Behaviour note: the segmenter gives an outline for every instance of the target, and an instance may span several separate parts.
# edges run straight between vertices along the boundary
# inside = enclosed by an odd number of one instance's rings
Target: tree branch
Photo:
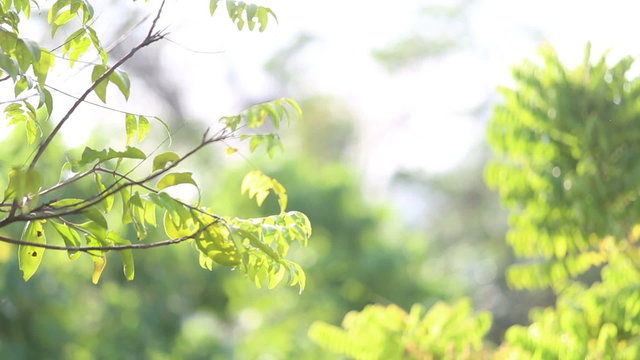
[[[0,241],[2,242],[25,246],[30,246],[52,250],[89,252],[90,251],[117,251],[133,249],[146,249],[176,244],[192,239],[196,237],[218,221],[217,219],[201,228],[197,231],[190,235],[174,239],[170,239],[153,243],[139,244],[114,245],[100,246],[80,246],[76,247],[55,245],[38,243],[27,241],[10,238],[4,236],[0,236]]]
[[[29,166],[30,169],[35,167],[37,162],[51,142],[66,122],[75,111],[80,104],[85,101],[86,97],[103,81],[107,79],[113,72],[132,57],[140,50],[164,38],[165,34],[159,32],[153,33],[156,23],[160,16],[164,4],[164,0],[163,1],[153,22],[148,34],[142,42],[131,50],[97,79],[76,101],[66,113],[49,135],[39,147],[34,157]]]
[[[183,206],[191,210],[199,212],[203,214],[214,218],[215,219],[222,220],[222,218],[214,214],[205,211],[197,207],[184,202],[178,199],[173,199]],[[118,176],[130,182],[136,182],[125,175],[118,172],[114,170],[106,169],[98,167],[96,171],[104,172],[116,176]],[[140,186],[149,191],[155,193],[159,193],[159,191],[149,186],[142,184],[138,186]]]
[[[102,201],[107,197],[115,194],[127,187],[136,186],[145,186],[144,184],[166,173],[177,166],[183,161],[191,156],[207,145],[230,138],[233,133],[228,132],[224,129],[210,137],[205,139],[197,146],[177,160],[165,168],[155,172],[140,180],[134,180],[116,186],[119,180],[110,185],[103,191],[93,196],[73,204],[59,207],[49,207],[45,204],[40,206],[29,213],[17,215],[10,213],[8,217],[0,221],[0,228],[12,223],[22,221],[43,220],[76,214],[80,213],[84,210]],[[85,176],[95,172],[97,167],[95,167],[81,175]],[[198,211],[202,211],[183,202],[182,205]],[[70,209],[66,211],[58,211],[62,209]],[[38,215],[39,210],[43,212]],[[50,192],[47,189],[43,192]]]

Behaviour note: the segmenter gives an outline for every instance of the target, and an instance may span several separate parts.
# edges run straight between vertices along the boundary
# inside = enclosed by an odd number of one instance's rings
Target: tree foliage
[[[224,143],[232,139],[248,140],[251,153],[263,145],[271,156],[281,146],[279,137],[258,128],[268,127],[278,130],[282,122],[302,115],[296,102],[290,99],[281,99],[252,106],[236,115],[221,117],[219,126],[207,129],[191,149],[182,154],[171,151],[156,154],[172,133],[160,118],[111,109],[115,112],[124,112],[125,130],[123,147],[98,149],[86,146],[78,156],[72,152],[58,162],[60,177],[43,176],[51,171],[40,161],[67,122],[93,93],[105,104],[108,89],[119,91],[126,100],[131,94],[131,80],[121,66],[145,48],[165,39],[167,32],[156,29],[165,3],[161,2],[155,12],[145,37],[120,59],[112,61],[93,25],[96,19],[93,5],[87,0],[59,0],[49,4],[47,20],[52,38],[63,41],[60,46],[49,49],[32,40],[21,37],[19,30],[21,22],[29,19],[33,12],[42,11],[36,1],[2,1],[0,8],[0,66],[4,80],[13,83],[14,97],[4,109],[9,125],[16,125],[10,137],[22,136],[15,128],[23,129],[30,155],[12,164],[0,207],[0,230],[18,224],[24,228],[20,239],[0,234],[0,241],[19,245],[19,263],[25,280],[29,280],[37,271],[47,250],[64,250],[72,260],[84,253],[94,261],[92,281],[97,284],[106,265],[108,252],[117,251],[121,257],[125,277],[131,281],[135,274],[133,250],[190,242],[196,249],[201,267],[208,269],[221,265],[241,270],[256,286],[273,288],[283,281],[305,288],[305,276],[302,267],[286,258],[290,245],[295,242],[305,245],[311,234],[311,226],[305,214],[287,210],[287,193],[283,185],[256,169],[247,174],[240,189],[261,204],[271,192],[277,196],[280,207],[276,215],[245,219],[232,216],[221,216],[199,201],[188,202],[171,195],[170,188],[179,185],[194,185],[200,195],[201,189],[191,172],[180,169],[184,161],[211,144]],[[71,66],[80,61],[92,67],[90,84],[59,119],[52,117],[56,100],[47,81],[48,75],[59,67],[57,59],[63,59]],[[233,1],[225,1],[228,17],[239,28],[266,30],[269,18],[276,16],[270,8]],[[146,153],[139,144],[145,142],[153,121],[167,128],[166,139]],[[148,238],[150,227],[162,227],[168,239],[160,241]],[[126,224],[135,230],[135,238],[127,237],[128,232],[112,224]],[[99,58],[99,64],[80,59],[91,52]],[[211,0],[209,9],[213,16],[219,1]],[[96,185],[89,192],[84,185],[91,181]],[[227,153],[238,151],[229,146]]]
[[[586,48],[583,64],[574,69],[565,68],[550,47],[541,48],[543,67],[528,61],[514,69],[516,89],[502,89],[506,104],[497,107],[489,129],[489,140],[499,157],[487,168],[487,183],[500,191],[504,204],[513,211],[510,220],[512,227],[507,237],[517,256],[541,259],[512,267],[508,274],[512,284],[519,287],[563,286],[567,280],[607,261],[607,247],[612,240],[616,247],[627,247],[636,241],[634,228],[640,209],[637,201],[640,175],[633,144],[637,141],[638,97],[640,93],[640,81],[628,78],[628,72],[633,62],[632,58],[624,58],[610,68],[604,55],[593,63],[590,58],[590,46]]]
[[[358,359],[421,359],[426,358],[449,359],[480,359],[485,357],[482,353],[482,339],[489,329],[492,317],[486,312],[472,314],[471,302],[463,300],[452,306],[442,303],[435,304],[427,312],[421,305],[414,305],[408,313],[397,306],[369,305],[360,312],[349,312],[343,320],[343,329],[321,322],[314,323],[309,330],[309,336],[328,350]]]
[[[553,287],[557,297],[556,306],[531,310],[531,325],[514,325],[507,330],[503,343],[494,351],[487,345],[484,353],[474,354],[472,358],[490,357],[496,359],[634,359],[640,356],[639,326],[640,298],[637,243],[640,235],[637,219],[638,176],[636,156],[639,80],[629,76],[633,58],[624,58],[613,65],[608,64],[606,54],[593,62],[588,44],[583,63],[572,70],[564,65],[550,46],[541,48],[542,64],[527,61],[514,68],[515,88],[503,88],[504,102],[496,107],[488,131],[489,141],[497,155],[485,171],[488,185],[499,190],[504,204],[511,212],[508,239],[517,257],[526,260],[508,269],[508,281],[516,288]],[[393,307],[367,307],[360,313],[348,313],[343,322],[344,329],[321,323],[313,326],[309,335],[326,349],[356,358],[383,358],[442,359],[450,357],[438,347],[424,347],[424,353],[414,354],[403,338],[411,317],[402,316],[403,311]],[[480,320],[478,327],[456,326],[461,334],[445,342],[450,349],[458,349],[461,341],[483,335],[485,322]],[[428,342],[430,331],[440,335],[442,329],[432,322],[420,340]],[[450,312],[437,304],[427,315],[437,311],[443,317]],[[468,309],[452,311],[458,320],[469,314]],[[595,281],[587,276],[577,277],[591,269],[599,278]]]

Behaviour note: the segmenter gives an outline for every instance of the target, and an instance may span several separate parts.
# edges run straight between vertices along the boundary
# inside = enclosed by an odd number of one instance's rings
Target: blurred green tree
[[[532,324],[525,326],[515,325],[508,329],[503,344],[494,352],[487,346],[494,359],[634,359],[640,357],[640,288],[638,284],[639,251],[636,245],[640,237],[637,206],[638,186],[634,147],[637,135],[639,80],[628,76],[633,60],[627,57],[609,67],[606,55],[592,62],[589,44],[586,49],[583,64],[574,69],[566,68],[550,46],[541,48],[542,66],[528,61],[514,69],[515,89],[501,89],[507,101],[497,106],[488,131],[489,142],[498,155],[485,170],[489,185],[500,190],[503,202],[511,211],[508,239],[518,257],[531,258],[513,266],[507,272],[509,283],[517,288],[537,288],[551,286],[557,296],[556,306],[533,310],[530,314]],[[310,335],[327,350],[357,358],[382,358],[382,352],[387,358],[440,359],[459,358],[464,355],[444,352],[428,343],[429,337],[443,330],[433,324],[420,339],[427,341],[421,354],[413,353],[414,346],[404,329],[411,329],[414,323],[412,317],[400,316],[388,323],[378,321],[388,315],[385,308],[367,308],[360,313],[348,314],[343,323],[344,330],[320,322],[313,325]],[[481,328],[454,328],[463,333],[443,346],[450,349],[459,349],[474,336],[483,335]],[[458,311],[458,317],[472,319],[467,311]],[[374,339],[378,340],[378,346],[362,347]],[[596,276],[579,276],[592,269]],[[360,326],[357,319],[371,319]],[[388,332],[389,327],[400,330],[395,334]],[[482,353],[471,358],[490,355]]]

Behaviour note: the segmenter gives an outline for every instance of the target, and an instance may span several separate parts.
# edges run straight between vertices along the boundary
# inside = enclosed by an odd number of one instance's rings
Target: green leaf
[[[94,269],[92,275],[92,281],[93,285],[98,283],[107,263],[106,256],[93,256],[92,258],[94,262]]]
[[[19,268],[23,273],[24,280],[27,281],[34,275],[41,263],[45,248],[28,245],[20,245],[18,250],[19,254]],[[46,239],[43,226],[44,220],[35,220],[27,223],[21,238],[24,241],[42,244],[46,244]]]
[[[54,66],[55,62],[55,56],[49,51],[45,49],[41,49],[41,55],[39,61],[33,64],[33,69],[39,83],[44,85],[46,79],[49,71]],[[52,106],[47,106],[50,114],[52,110]]]
[[[123,271],[127,280],[133,280],[135,276],[135,268],[133,255],[133,251],[129,249],[121,250],[119,252],[123,262]]]
[[[106,219],[100,210],[95,206],[91,206],[81,210],[80,213],[85,217],[90,220],[96,225],[103,229],[108,229],[108,224]],[[66,198],[53,202],[50,204],[52,207],[63,208],[66,210],[72,210],[76,208],[81,207],[87,203],[82,199],[74,198]],[[86,230],[92,231],[93,227]],[[104,236],[100,237],[104,239]]]
[[[111,195],[104,198],[104,206],[105,212],[109,212],[112,208],[114,203],[114,195]],[[102,181],[102,177],[99,173],[95,173],[95,176],[96,184],[100,193],[104,193],[106,191],[106,187],[103,183]]]
[[[106,65],[108,61],[108,54],[104,49],[102,46],[100,41],[95,31],[92,27],[86,25],[86,29],[93,45],[94,47],[98,52],[100,56],[103,65]]]
[[[131,196],[130,189],[128,188],[123,188],[123,189],[119,191],[120,196],[123,210],[122,211],[122,223],[124,224],[128,224],[132,222],[133,221],[130,210],[129,204],[129,200]]]
[[[103,80],[95,86],[94,91],[103,103],[106,103],[106,94],[108,82],[107,78]],[[104,65],[95,65],[92,72],[91,81],[95,83],[108,69],[108,67]]]
[[[41,49],[38,44],[37,42],[27,39],[22,39],[22,40],[29,51],[34,62],[38,62],[40,60],[41,54]]]
[[[20,72],[18,65],[15,60],[3,53],[0,53],[0,69],[1,69],[5,72],[13,79],[15,79]]]
[[[181,223],[186,223],[191,217],[189,211],[180,203],[165,192],[161,192],[157,194],[153,193],[147,194],[148,198],[154,203],[158,206],[166,210],[169,214],[173,222],[177,226]]]
[[[177,153],[173,152],[166,152],[156,156],[153,161],[153,170],[154,172],[158,170],[163,169],[169,164],[177,161],[181,158],[180,157]]]
[[[287,205],[288,199],[284,186],[274,179],[257,170],[254,170],[246,174],[241,184],[241,194],[248,193],[249,198],[255,198],[258,206],[261,206],[271,190],[278,196],[278,201],[280,205],[281,213],[285,211]]]
[[[163,218],[163,223],[165,232],[170,239],[176,239],[181,238],[187,236],[191,236],[196,231],[192,225],[193,223],[184,222],[177,224],[173,216],[171,216],[170,211],[166,211]]]
[[[109,77],[109,81],[115,84],[126,99],[128,100],[130,93],[130,80],[128,74],[122,71],[116,70]]]
[[[220,118],[220,122],[224,123],[231,131],[236,131],[242,120],[240,116],[227,116],[225,117]]]
[[[47,113],[47,118],[49,117],[52,112],[53,108],[53,99],[51,94],[49,90],[43,87],[45,86],[40,86],[38,87],[39,95],[39,104],[38,106],[39,108],[43,106],[46,107]]]
[[[296,112],[298,119],[302,119],[303,115],[303,112],[301,108],[298,103],[295,100],[288,98],[283,99],[290,104]]]
[[[55,17],[52,23],[58,26],[52,28],[52,35],[55,35],[55,31],[53,29],[57,29],[57,27],[58,27],[65,24],[77,16],[77,13],[73,12],[70,10],[66,10]]]
[[[214,15],[215,12],[217,8],[219,0],[210,0],[210,1],[209,7],[210,15]]]
[[[39,132],[39,128],[36,122],[32,119],[27,119],[26,123],[27,135],[27,143],[29,144],[33,144],[36,140],[38,136]]]
[[[148,233],[146,229],[144,205],[137,191],[129,200],[129,206],[135,230],[136,230],[136,235],[139,240],[143,240],[147,235]]]
[[[138,115],[138,137],[136,141],[141,142],[145,139],[147,134],[150,130],[150,124],[148,120],[145,116],[140,115],[139,117]]]
[[[69,35],[66,39],[62,48],[62,52],[63,56],[68,56],[70,63],[71,68],[75,63],[88,49],[91,44],[91,40],[85,37],[86,32],[85,28],[81,28]]]
[[[50,223],[62,238],[64,242],[66,247],[76,247],[81,246],[83,237],[84,236],[72,227],[62,223],[56,220],[50,220],[49,224]],[[68,255],[69,259],[73,260],[79,257],[80,252],[73,250],[68,250]]]
[[[254,30],[255,24],[254,18],[256,15],[258,8],[258,6],[254,4],[250,4],[247,6],[246,13],[246,17],[249,30],[252,31]]]
[[[145,159],[146,155],[139,149],[135,147],[127,146],[125,151],[116,151],[109,147],[109,151],[105,150],[98,151],[86,146],[80,160],[75,162],[75,166],[81,166],[92,163],[97,160],[99,164],[100,163],[113,159],[121,159],[125,158],[134,159]]]
[[[17,96],[25,90],[31,87],[29,83],[28,78],[25,76],[21,76],[19,80],[16,83],[14,87],[14,94],[16,98]]]
[[[42,184],[42,177],[36,169],[14,168],[9,173],[9,183],[4,194],[4,201],[17,199],[21,199],[27,196],[31,195],[32,199],[38,192]]]
[[[135,276],[135,267],[133,255],[133,251],[130,249],[123,250],[119,250],[118,253],[120,256],[123,263],[123,270],[126,280],[133,280]],[[107,235],[107,240],[117,245],[130,245],[131,241],[124,239],[118,234],[114,232],[110,231]]]
[[[192,172],[184,172],[182,173],[171,173],[166,175],[158,182],[157,187],[158,191],[168,187],[181,184],[191,184],[198,188],[198,185],[192,177]]]
[[[278,271],[270,276],[267,285],[268,289],[274,289],[283,279],[286,274],[286,269],[284,266],[280,265],[278,267]]]
[[[213,265],[214,263],[212,259],[206,255],[201,251],[199,251],[199,265],[204,269],[208,270],[212,270],[213,269]]]
[[[138,131],[138,126],[137,121],[135,115],[127,113],[125,117],[125,125],[127,137],[127,144],[130,144],[134,138],[136,138]]]
[[[31,56],[31,52],[22,39],[18,39],[14,53],[14,56],[22,73],[26,72],[28,68],[32,65],[33,60]]]

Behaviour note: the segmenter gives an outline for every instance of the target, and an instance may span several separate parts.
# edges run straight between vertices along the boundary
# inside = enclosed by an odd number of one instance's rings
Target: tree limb
[[[74,251],[86,252],[93,251],[117,251],[133,249],[146,249],[165,246],[180,243],[195,238],[209,227],[216,223],[216,221],[214,221],[201,228],[197,231],[190,235],[174,239],[170,239],[153,243],[137,244],[116,245],[98,246],[80,246],[76,247],[72,246],[66,246],[46,244],[39,243],[15,239],[3,236],[0,235],[0,241],[2,242],[25,246],[29,246],[51,250]]]
[[[58,132],[78,107],[86,98],[101,82],[105,80],[117,69],[131,58],[140,50],[164,38],[165,34],[158,32],[153,33],[156,23],[160,16],[164,4],[164,0],[163,1],[153,22],[148,34],[142,42],[131,50],[97,79],[74,103],[43,142],[39,146],[37,151],[29,166],[30,169],[35,167],[37,162]]]

